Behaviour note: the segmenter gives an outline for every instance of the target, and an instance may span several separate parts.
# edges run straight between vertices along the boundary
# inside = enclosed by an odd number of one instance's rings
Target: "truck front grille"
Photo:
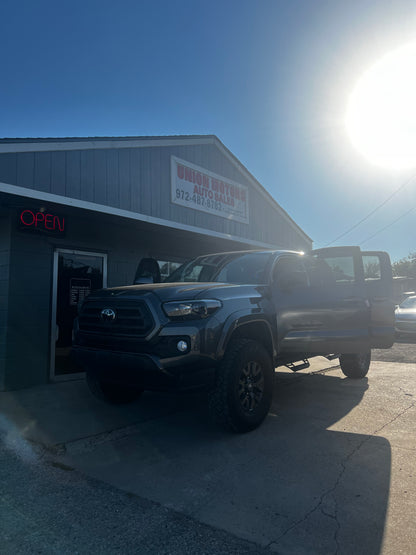
[[[100,300],[88,300],[84,302],[78,319],[80,331],[105,336],[142,337],[148,335],[153,328],[155,324],[150,311],[145,302],[140,300],[112,299],[109,302]]]

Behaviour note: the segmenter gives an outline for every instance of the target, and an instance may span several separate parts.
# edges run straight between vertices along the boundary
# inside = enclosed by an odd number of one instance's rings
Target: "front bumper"
[[[105,381],[140,387],[144,389],[161,391],[194,389],[204,387],[212,387],[215,380],[215,366],[212,361],[192,354],[185,355],[174,360],[170,359],[162,359],[154,355],[143,353],[134,353],[105,350],[105,351],[86,347],[74,346],[72,350],[74,357],[84,370]]]
[[[396,320],[395,325],[395,329],[396,333],[405,334],[416,334],[416,320]]]
[[[79,316],[74,323],[73,356],[81,367],[103,380],[155,390],[186,389],[204,386],[211,386],[214,380],[215,369],[218,363],[217,348],[222,326],[214,316],[187,321],[170,321],[152,296],[146,295],[141,298],[94,299],[84,304]],[[100,315],[103,307],[112,308],[118,315],[118,319],[109,321],[102,321]],[[140,328],[140,322],[148,323],[144,330]]]

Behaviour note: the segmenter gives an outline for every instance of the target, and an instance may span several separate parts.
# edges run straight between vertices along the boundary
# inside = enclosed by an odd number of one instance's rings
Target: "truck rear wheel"
[[[341,369],[345,376],[354,379],[358,379],[362,378],[366,376],[368,372],[371,360],[371,350],[359,353],[351,354],[345,354],[341,355],[339,359],[340,363]]]
[[[139,388],[116,383],[109,382],[101,380],[91,373],[87,372],[86,376],[86,380],[89,388],[95,397],[110,404],[126,404],[137,400],[143,392],[143,390]]]
[[[227,429],[239,433],[248,432],[258,427],[263,421],[267,415],[272,401],[274,371],[271,359],[266,349],[258,342],[242,338],[231,343],[218,370],[216,387],[210,398],[210,410],[215,421]]]

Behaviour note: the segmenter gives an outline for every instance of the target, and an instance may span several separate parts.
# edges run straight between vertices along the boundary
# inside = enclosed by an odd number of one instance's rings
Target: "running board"
[[[288,368],[294,372],[305,369],[310,367],[310,364],[308,360],[307,359],[303,359],[303,361],[298,361],[295,363],[289,363],[285,365]]]

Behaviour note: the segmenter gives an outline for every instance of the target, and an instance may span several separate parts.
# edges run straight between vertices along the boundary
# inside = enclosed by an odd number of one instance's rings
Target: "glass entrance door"
[[[66,378],[83,371],[76,364],[71,355],[73,321],[77,314],[78,304],[92,291],[107,286],[107,259],[105,254],[59,249],[54,252],[54,270],[51,351],[51,379]]]

